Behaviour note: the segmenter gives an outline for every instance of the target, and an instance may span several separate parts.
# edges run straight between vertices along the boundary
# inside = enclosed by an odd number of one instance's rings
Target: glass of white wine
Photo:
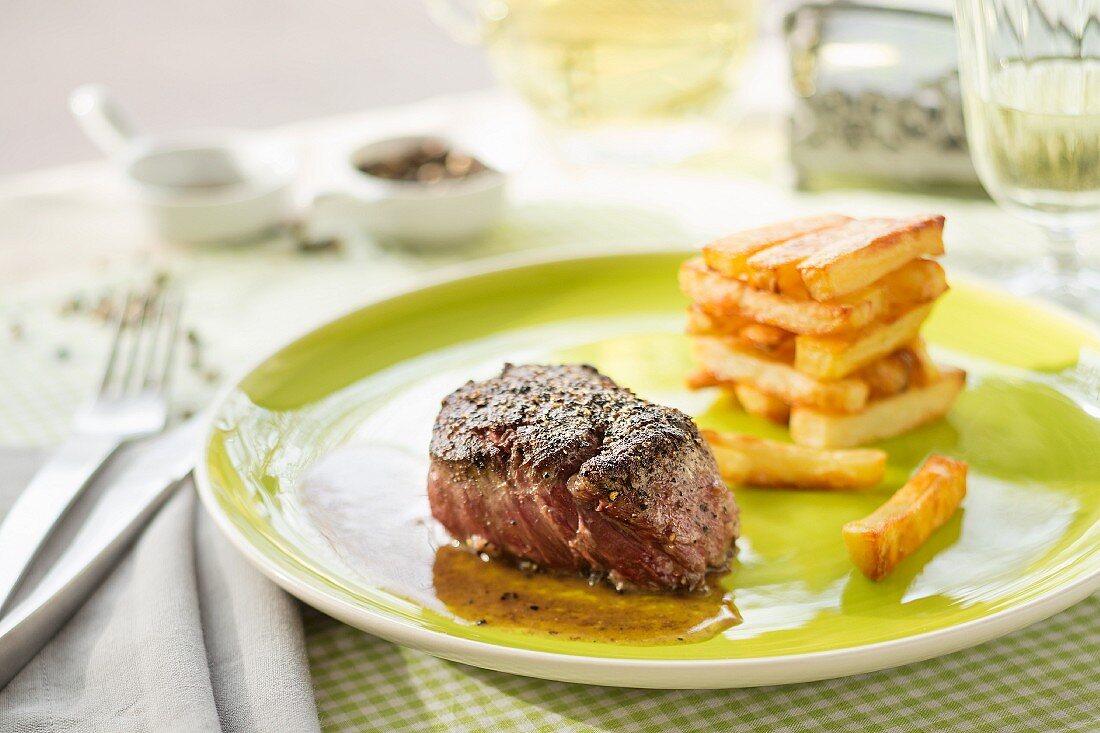
[[[1084,267],[1081,248],[1082,236],[1100,224],[1100,3],[1096,0],[956,0],[955,9],[967,136],[975,166],[987,191],[1002,207],[1047,231],[1050,246],[1041,267],[1011,277],[1007,284],[1017,292],[1047,296],[1075,308],[1100,316],[1100,275]]]
[[[459,40],[484,45],[497,75],[535,110],[570,158],[674,160],[704,149],[705,130],[735,87],[756,31],[756,0],[424,0],[433,16]]]

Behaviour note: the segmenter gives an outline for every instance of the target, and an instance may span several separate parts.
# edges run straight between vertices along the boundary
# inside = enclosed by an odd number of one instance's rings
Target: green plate
[[[713,391],[688,392],[681,385],[690,365],[682,325],[685,302],[676,285],[676,268],[687,255],[681,252],[594,257],[528,264],[470,274],[369,305],[299,339],[265,360],[227,393],[216,410],[198,473],[204,504],[229,536],[262,571],[309,604],[364,630],[454,660],[528,675],[590,683],[661,687],[743,686],[818,679],[898,665],[975,644],[1053,614],[1100,588],[1100,393],[1077,361],[1099,345],[1095,330],[1071,316],[952,277],[953,289],[938,304],[924,332],[938,361],[966,368],[969,386],[947,419],[882,444],[891,458],[885,483],[862,493],[792,492],[735,487],[744,526],[734,570],[721,581],[731,591],[744,622],[703,642],[663,645],[582,642],[471,623],[453,615],[432,597],[430,556],[409,547],[409,535],[427,547],[433,534],[424,489],[430,425],[441,398],[466,380],[491,375],[506,361],[587,361],[645,397],[686,410],[702,425],[785,439],[785,430],[748,416]],[[883,582],[872,583],[851,567],[839,529],[884,501],[931,451],[961,458],[970,464],[969,490],[961,511]]]

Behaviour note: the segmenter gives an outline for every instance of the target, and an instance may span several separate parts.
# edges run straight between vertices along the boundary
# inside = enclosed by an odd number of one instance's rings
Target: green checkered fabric
[[[735,690],[646,690],[578,685],[520,677],[445,661],[377,639],[308,609],[306,615],[306,631],[321,725],[328,731],[649,731],[766,733],[812,731],[942,731],[1039,732],[1100,731],[1100,597],[1095,596],[1046,621],[975,648],[893,670],[807,684]]]

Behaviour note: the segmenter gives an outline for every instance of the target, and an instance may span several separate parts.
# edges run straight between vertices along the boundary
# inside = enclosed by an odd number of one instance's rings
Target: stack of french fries
[[[803,446],[844,448],[888,438],[944,416],[964,386],[965,372],[933,364],[919,333],[937,298],[948,289],[943,269],[933,258],[943,254],[943,217],[853,219],[842,215],[824,215],[799,219],[728,236],[703,247],[702,255],[683,264],[679,284],[693,302],[687,317],[697,368],[691,386],[719,386],[732,391],[746,411],[788,425],[793,442]]]

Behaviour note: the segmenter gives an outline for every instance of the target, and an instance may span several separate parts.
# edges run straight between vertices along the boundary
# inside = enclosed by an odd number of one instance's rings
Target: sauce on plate
[[[742,621],[730,593],[723,593],[713,581],[709,592],[685,594],[619,593],[605,583],[590,584],[583,577],[542,572],[526,572],[503,560],[485,559],[458,547],[446,544],[436,551],[433,567],[433,585],[436,595],[454,615],[477,624],[579,641],[666,644],[706,640]]]

